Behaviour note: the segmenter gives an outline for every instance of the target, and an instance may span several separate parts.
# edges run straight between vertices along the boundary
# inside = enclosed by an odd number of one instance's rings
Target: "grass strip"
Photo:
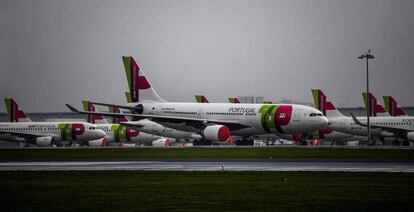
[[[411,201],[414,197],[414,174],[388,173],[353,173],[331,172],[149,172],[115,171],[93,172],[0,172],[0,204],[3,211],[101,211],[152,210],[209,211],[414,211],[414,205]]]
[[[75,148],[57,149],[44,149],[40,148],[26,149],[0,149],[0,161],[37,160],[178,160],[195,159],[210,160],[243,159],[247,160],[252,159],[260,160],[275,159],[323,159],[364,160],[397,161],[414,161],[414,149],[371,149],[363,148],[359,149],[335,148],[123,148],[105,148],[101,149],[97,148],[91,148],[79,149]]]

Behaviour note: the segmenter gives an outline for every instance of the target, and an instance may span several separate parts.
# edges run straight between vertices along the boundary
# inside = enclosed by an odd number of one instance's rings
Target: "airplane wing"
[[[386,131],[393,132],[397,134],[406,133],[406,132],[410,132],[409,130],[398,128],[393,127],[383,126],[374,125],[370,124],[370,127],[374,129],[380,129]],[[361,123],[352,113],[350,114],[355,123],[361,126],[366,127],[369,125]]]
[[[135,128],[139,128],[137,129],[144,127],[142,124],[131,122],[120,122],[119,124],[126,127]]]
[[[236,130],[246,128],[250,128],[253,126],[240,122],[234,121],[207,119],[196,118],[184,117],[160,116],[161,115],[138,114],[123,113],[121,114],[117,113],[101,112],[94,112],[80,111],[68,104],[65,105],[73,112],[80,113],[80,114],[99,115],[115,117],[119,117],[126,116],[139,118],[144,119],[146,118],[151,120],[160,124],[167,123],[182,123],[199,128],[209,123],[225,125],[231,130]],[[125,106],[124,109],[135,109],[135,107],[131,107]],[[115,106],[110,104],[105,104],[108,106]]]
[[[54,135],[42,134],[31,133],[23,132],[19,132],[3,130],[0,130],[0,134],[9,134],[15,136],[17,136],[25,138],[31,138],[44,137],[48,136],[52,137]]]
[[[117,104],[111,104],[98,102],[94,102],[90,101],[91,104],[99,105],[104,106],[108,106],[117,107],[123,109],[131,110],[135,110],[138,108],[134,106],[119,105]]]

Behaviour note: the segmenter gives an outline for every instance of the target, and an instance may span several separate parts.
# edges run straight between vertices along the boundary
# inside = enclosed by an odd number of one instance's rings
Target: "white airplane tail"
[[[132,56],[123,56],[123,62],[128,83],[129,88],[129,92],[127,92],[127,99],[133,102],[165,102],[155,91],[152,87],[148,79],[138,65]]]

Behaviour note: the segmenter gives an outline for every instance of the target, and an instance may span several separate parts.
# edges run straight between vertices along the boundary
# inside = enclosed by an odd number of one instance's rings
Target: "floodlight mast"
[[[366,106],[367,114],[367,128],[368,140],[368,144],[369,146],[372,145],[371,138],[370,119],[370,117],[371,111],[370,113],[371,107],[370,109],[371,105],[369,102],[369,63],[369,59],[374,59],[374,56],[371,54],[369,49],[368,52],[358,57],[360,59],[366,59],[366,83],[367,101],[367,108]]]

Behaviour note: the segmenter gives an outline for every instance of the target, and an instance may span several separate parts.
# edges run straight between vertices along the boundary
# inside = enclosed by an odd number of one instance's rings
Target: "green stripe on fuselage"
[[[60,123],[62,124],[58,124],[58,128],[60,129],[61,136],[61,140],[71,141],[73,140],[72,137],[72,124],[66,123]]]
[[[275,105],[263,105],[259,110],[260,115],[261,113],[261,124],[265,132],[270,133],[271,133],[271,129],[275,128],[275,113],[278,107]]]
[[[126,142],[130,140],[127,138],[126,129],[124,126],[117,124],[112,124],[111,128],[114,133],[114,141],[117,142]]]

